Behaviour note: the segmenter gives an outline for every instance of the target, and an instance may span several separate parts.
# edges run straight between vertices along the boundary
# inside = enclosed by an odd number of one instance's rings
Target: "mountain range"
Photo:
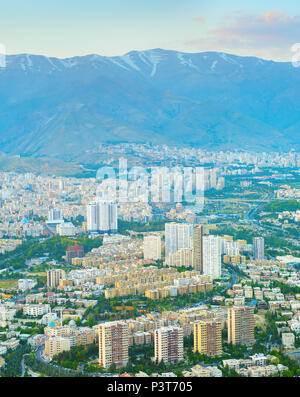
[[[0,151],[8,155],[44,156],[77,159],[84,153],[94,152],[101,143],[129,142],[177,145],[192,145],[208,149],[277,150],[300,149],[300,68],[296,68],[290,63],[269,61],[253,57],[242,57],[218,52],[190,53],[156,49],[143,51],[134,51],[122,56],[107,57],[94,54],[85,56],[63,59],[24,54],[6,56],[6,68],[0,68]]]

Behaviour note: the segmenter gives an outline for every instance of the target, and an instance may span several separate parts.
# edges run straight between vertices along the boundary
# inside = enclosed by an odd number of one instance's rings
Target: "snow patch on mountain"
[[[147,54],[148,58],[152,64],[153,66],[151,73],[151,77],[152,77],[156,74],[158,65],[164,58],[163,56],[155,52],[156,51],[151,51],[147,51]]]
[[[56,70],[61,70],[52,60],[51,58],[45,56],[44,58],[45,58],[52,67],[51,71]]]
[[[214,71],[216,66],[218,62],[216,59],[211,66],[211,70]]]
[[[228,54],[222,53],[219,54],[219,55],[225,62],[233,64],[238,64],[238,62],[237,62],[231,58]]]
[[[130,54],[127,54],[122,56],[121,55],[120,59],[130,66],[132,68],[140,72],[141,71],[139,67],[135,64],[131,58]]]
[[[110,61],[119,67],[120,67],[128,71],[129,69],[130,71],[130,69],[116,60],[119,59],[119,57],[106,57],[106,59]]]
[[[77,61],[70,59],[60,59],[60,62],[67,68],[71,68],[77,65],[78,63]]]
[[[151,68],[152,66],[152,64],[149,59],[146,55],[144,51],[140,52],[139,51],[138,55],[141,61],[146,64],[150,66]]]
[[[30,68],[33,66],[33,62],[32,61],[29,54],[26,54],[26,56],[29,69]]]
[[[177,53],[177,57],[182,65],[185,66],[189,66],[187,67],[193,68],[197,70],[199,70],[197,66],[193,64],[192,60],[189,57],[188,59],[186,58],[185,57],[186,54],[182,53]]]

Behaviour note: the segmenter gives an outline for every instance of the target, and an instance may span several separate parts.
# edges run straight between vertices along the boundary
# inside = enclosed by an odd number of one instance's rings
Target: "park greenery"
[[[263,207],[263,211],[268,212],[277,213],[275,212],[291,211],[295,211],[300,210],[300,203],[296,200],[275,200],[268,203]]]
[[[279,287],[281,291],[284,295],[289,294],[300,294],[300,287],[288,285],[288,284],[275,280],[273,280],[270,285],[271,288],[277,288]]]
[[[29,346],[25,343],[21,342],[19,346],[14,350],[8,349],[7,353],[2,357],[5,359],[5,367],[1,370],[0,371],[0,376],[7,377],[16,377],[21,375],[22,371],[22,367],[21,362],[24,354],[28,354],[31,350]]]
[[[85,363],[93,359],[98,358],[98,352],[99,350],[98,345],[92,344],[93,345],[83,346],[84,345],[74,347],[69,351],[65,351],[53,357],[53,362],[57,364],[62,367],[71,369],[76,370],[79,364]]]
[[[148,232],[161,231],[165,230],[165,223],[169,221],[165,220],[159,220],[150,222],[143,224],[144,223],[134,222],[124,221],[119,219],[118,222],[118,229],[119,233],[124,234],[128,234],[128,231],[143,232]]]
[[[145,312],[171,310],[176,310],[193,305],[212,297],[216,291],[216,289],[205,293],[197,292],[199,293],[179,295],[175,297],[168,297],[158,300],[153,300],[143,296],[130,295],[125,297],[118,297],[107,299],[102,295],[98,299],[97,304],[93,307],[89,307],[84,314],[84,318],[87,322],[86,325],[91,326],[96,324],[100,321],[110,321],[137,317]]]
[[[90,239],[86,237],[81,237],[71,238],[58,236],[54,236],[39,243],[32,241],[25,242],[20,245],[13,251],[12,251],[4,257],[5,261],[0,267],[11,267],[15,269],[23,269],[26,265],[26,260],[33,259],[31,258],[45,257],[49,260],[61,261],[63,256],[64,256],[68,247],[76,244],[83,245],[85,252],[89,252],[94,248],[99,247],[102,243],[102,235],[94,239]]]
[[[83,374],[79,371],[74,371],[67,369],[62,368],[60,367],[56,367],[53,365],[37,359],[33,353],[25,357],[25,364],[32,370],[41,374],[41,376],[45,376],[44,375],[52,377],[79,377]]]

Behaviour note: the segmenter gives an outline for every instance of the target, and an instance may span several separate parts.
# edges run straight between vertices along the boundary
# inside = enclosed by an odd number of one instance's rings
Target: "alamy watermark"
[[[98,183],[97,192],[97,198],[107,200],[118,201],[119,203],[142,202],[147,203],[151,202],[156,203],[179,203],[183,202],[197,204],[198,208],[204,206],[205,176],[205,167],[175,167],[171,168],[163,167],[153,167],[147,168],[134,166],[129,170],[127,166],[127,160],[123,158],[119,160],[119,169],[116,170],[112,167],[103,167],[97,170],[96,179]]]
[[[5,68],[6,66],[6,48],[4,44],[0,43],[0,68]]]

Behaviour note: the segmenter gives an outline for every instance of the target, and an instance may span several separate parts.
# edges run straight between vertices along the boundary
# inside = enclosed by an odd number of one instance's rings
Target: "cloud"
[[[201,23],[205,23],[205,21],[204,17],[200,16],[198,16],[194,18],[194,21]]]
[[[283,59],[291,56],[290,48],[295,43],[300,42],[300,15],[293,16],[289,16],[279,10],[272,10],[260,15],[249,15],[241,13],[237,13],[223,21],[217,29],[210,30],[206,37],[197,38],[186,43],[187,45],[204,50],[217,50],[238,52],[241,51],[251,55],[256,52],[260,56],[264,53],[265,57],[270,58],[274,57]]]
[[[280,10],[272,10],[274,11],[269,11],[263,14],[263,17],[266,23],[269,25],[276,23],[280,22],[278,21],[289,22],[290,18]]]

